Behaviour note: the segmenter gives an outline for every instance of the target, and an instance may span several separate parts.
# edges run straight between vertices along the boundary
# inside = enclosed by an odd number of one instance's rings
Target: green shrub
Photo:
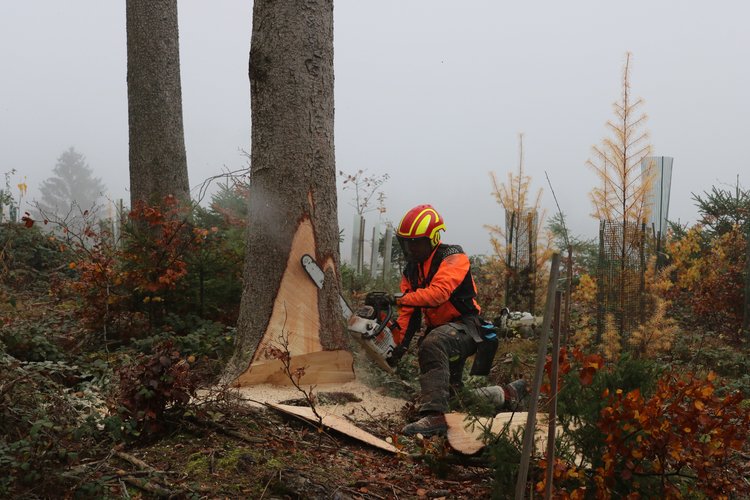
[[[165,342],[170,341],[183,357],[193,359],[191,369],[196,372],[196,376],[204,378],[211,378],[219,374],[229,357],[233,351],[236,334],[236,328],[212,321],[189,315],[185,316],[167,315],[165,329],[154,335],[140,339],[131,340],[131,346],[144,354],[153,354],[156,348]]]
[[[62,488],[68,488],[74,480],[58,473],[61,467],[75,464],[90,453],[97,446],[92,438],[96,435],[97,407],[101,399],[93,392],[79,387],[74,391],[60,382],[80,379],[78,367],[61,362],[22,362],[0,351],[0,429],[0,493],[0,497],[46,497],[59,494]]]
[[[31,319],[18,319],[3,327],[0,331],[0,343],[5,344],[5,352],[21,361],[58,361],[64,359],[65,354],[57,344],[53,335],[60,331],[60,323],[65,322],[50,315]]]
[[[3,251],[3,261],[9,268],[16,269],[24,267],[40,271],[50,270],[66,263],[69,256],[67,247],[48,235],[43,233],[37,225],[30,227],[15,223],[0,223],[0,247]]]

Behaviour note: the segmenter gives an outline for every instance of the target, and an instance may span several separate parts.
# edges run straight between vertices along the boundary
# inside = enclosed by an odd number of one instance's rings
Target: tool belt
[[[495,325],[487,321],[476,315],[465,315],[460,318],[459,322],[450,322],[451,326],[470,335],[477,345],[476,355],[470,371],[470,375],[475,376],[484,376],[489,375],[493,360],[498,347],[498,339]]]

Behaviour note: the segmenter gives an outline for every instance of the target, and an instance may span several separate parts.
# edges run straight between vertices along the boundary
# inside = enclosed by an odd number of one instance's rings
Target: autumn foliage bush
[[[680,238],[674,238],[667,244],[666,251],[670,257],[670,264],[667,269],[671,275],[674,286],[667,292],[669,298],[677,303],[686,305],[695,316],[696,324],[702,324],[713,330],[730,334],[736,339],[742,323],[744,300],[744,285],[747,254],[747,243],[741,226],[737,225],[731,226],[726,232],[719,234],[706,230],[703,226],[697,225],[687,230]]]
[[[149,336],[164,330],[174,330],[175,322],[168,322],[169,316],[194,317],[196,325],[203,319],[216,319],[231,325],[236,319],[240,296],[244,230],[237,230],[239,223],[220,213],[183,204],[169,195],[159,207],[138,203],[129,213],[120,238],[116,241],[108,227],[88,224],[82,234],[75,234],[67,243],[74,256],[67,265],[74,279],[61,278],[52,291],[57,296],[75,299],[80,319],[89,330],[102,333],[105,339],[118,341]],[[183,330],[175,333],[188,334],[192,327],[182,320]],[[202,227],[199,222],[216,223],[209,227]]]
[[[658,380],[655,392],[647,397],[638,389],[603,394],[609,405],[602,411],[599,427],[607,437],[607,447],[603,458],[604,464],[597,472],[597,488],[601,491],[621,491],[626,486],[632,493],[650,494],[657,490],[667,497],[702,495],[727,498],[733,496],[750,494],[750,485],[740,479],[747,471],[746,461],[741,454],[745,448],[750,430],[750,411],[741,405],[742,397],[738,391],[721,397],[716,394],[716,376],[712,372],[703,377],[666,373]]]
[[[746,449],[750,430],[750,408],[742,404],[741,393],[726,391],[713,372],[703,376],[669,371],[659,374],[654,365],[647,361],[623,357],[616,363],[606,363],[599,354],[585,354],[579,350],[568,351],[563,349],[560,355],[560,372],[559,417],[565,432],[558,445],[554,467],[554,489],[556,498],[650,498],[655,497],[678,498],[712,496],[719,498],[741,497],[750,494],[750,485],[740,480],[749,471],[742,453]],[[544,480],[537,484],[537,491],[544,491]]]
[[[82,244],[77,245],[77,260],[70,263],[70,268],[77,270],[78,277],[63,284],[65,290],[81,299],[80,315],[90,329],[103,330],[117,337],[142,336],[143,332],[161,323],[165,314],[177,301],[180,284],[187,273],[186,255],[200,245],[208,234],[207,230],[194,227],[189,223],[188,208],[181,205],[176,198],[169,196],[164,201],[162,207],[153,207],[140,203],[130,212],[122,242],[115,242],[106,231],[98,233],[88,226],[84,235],[93,243],[89,246]]]

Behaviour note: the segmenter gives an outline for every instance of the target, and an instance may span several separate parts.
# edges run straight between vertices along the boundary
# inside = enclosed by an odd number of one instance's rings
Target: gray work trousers
[[[449,407],[450,390],[461,388],[463,370],[467,358],[475,353],[477,348],[475,342],[462,324],[448,323],[430,331],[423,339],[418,350],[418,358],[420,369],[420,383],[421,387],[420,404],[420,413],[435,412],[447,413]]]

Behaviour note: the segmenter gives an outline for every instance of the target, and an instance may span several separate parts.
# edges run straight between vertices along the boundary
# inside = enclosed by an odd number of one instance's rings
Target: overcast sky
[[[470,255],[491,252],[485,224],[499,224],[505,216],[491,194],[490,171],[503,179],[518,166],[518,133],[524,133],[525,172],[532,177],[534,191],[541,187],[548,216],[556,210],[546,179],[547,172],[574,234],[593,237],[597,227],[587,195],[598,179],[584,164],[606,133],[605,122],[613,117],[612,103],[619,98],[625,52],[632,51],[631,80],[633,96],[644,98],[654,154],[675,157],[669,219],[692,223],[697,217],[691,194],[737,182],[750,188],[750,167],[746,146],[750,131],[750,1],[538,1],[532,2],[413,0],[336,0],[335,5],[336,151],[337,169],[352,173],[362,168],[374,176],[389,174],[385,218],[395,222],[414,204],[431,203],[445,216],[445,242],[462,244]],[[0,1],[0,174],[16,168],[13,185],[26,178],[31,199],[64,150],[74,145],[108,187],[111,198],[128,198],[128,158],[125,1],[91,0]],[[192,187],[225,169],[238,169],[247,163],[239,150],[250,150],[250,104],[247,68],[253,2],[237,0],[178,0],[185,136]],[[353,215],[351,191],[342,191],[339,198],[341,228],[350,234]],[[348,244],[341,249],[345,261],[350,254]]]

